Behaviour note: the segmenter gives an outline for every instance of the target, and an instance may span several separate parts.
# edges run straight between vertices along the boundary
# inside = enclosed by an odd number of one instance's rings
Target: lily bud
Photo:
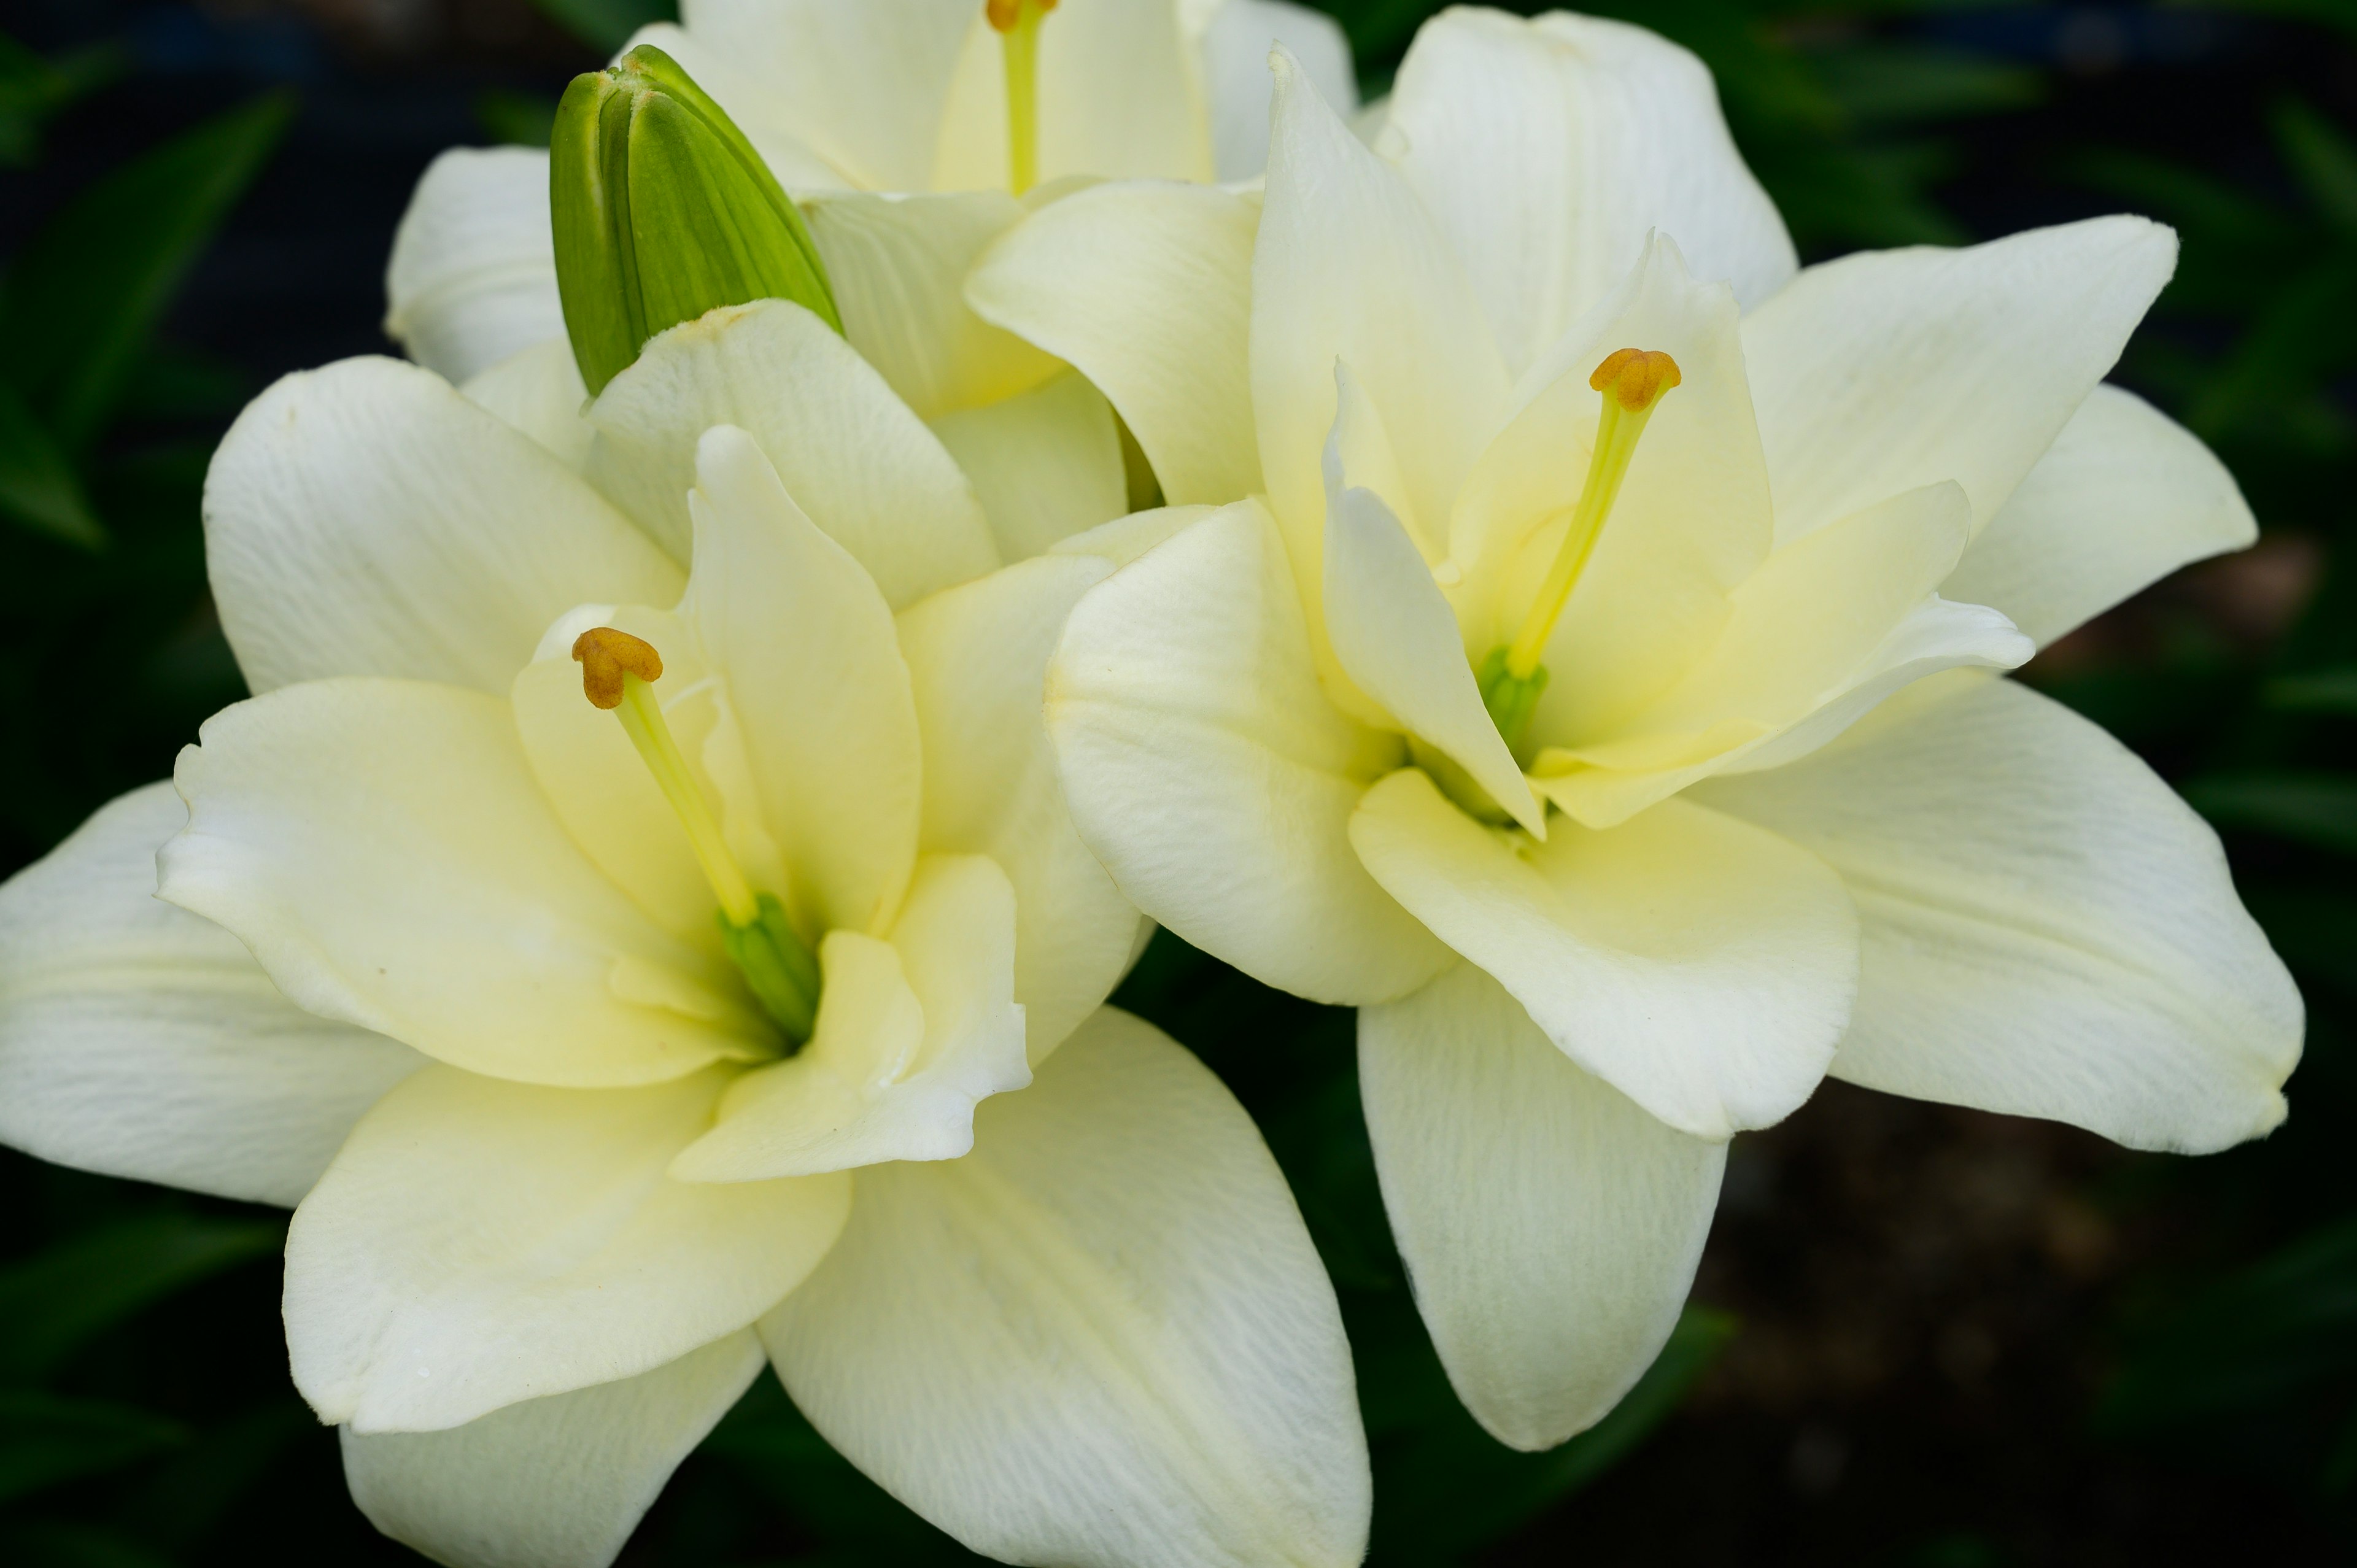
[[[606,70],[576,77],[560,102],[552,140],[551,194],[558,282],[567,331],[584,382],[593,394],[634,360],[650,337],[716,307],[775,296],[802,305],[840,332],[841,323],[823,264],[801,214],[741,131],[673,59],[657,48],[641,45]]]

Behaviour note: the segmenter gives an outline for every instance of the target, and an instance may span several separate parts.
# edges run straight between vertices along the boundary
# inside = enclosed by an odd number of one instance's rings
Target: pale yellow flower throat
[[[774,896],[755,891],[737,861],[666,721],[650,683],[662,676],[662,658],[651,644],[612,627],[597,627],[580,634],[571,654],[583,666],[584,693],[593,706],[613,712],[683,828],[699,866],[716,897],[724,944],[761,1006],[795,1046],[810,1038],[820,989],[820,969]]]
[[[1589,385],[1603,395],[1598,426],[1582,489],[1571,510],[1568,525],[1537,596],[1512,638],[1493,650],[1477,671],[1484,703],[1508,746],[1517,751],[1549,678],[1542,660],[1549,639],[1599,541],[1644,429],[1661,398],[1683,379],[1674,360],[1666,352],[1623,348],[1606,357],[1591,376]]]
[[[1013,193],[1022,195],[1037,183],[1038,113],[1038,47],[1040,24],[1059,0],[985,0],[985,15],[991,26],[1002,35],[1008,125],[1010,184]]]

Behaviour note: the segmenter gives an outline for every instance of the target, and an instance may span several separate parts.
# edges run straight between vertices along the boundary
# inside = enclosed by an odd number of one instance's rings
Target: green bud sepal
[[[741,971],[749,989],[787,1037],[789,1056],[811,1038],[823,979],[815,957],[791,925],[781,903],[770,893],[758,895],[758,914],[753,921],[741,926],[731,923],[725,912],[716,915],[727,954]]]

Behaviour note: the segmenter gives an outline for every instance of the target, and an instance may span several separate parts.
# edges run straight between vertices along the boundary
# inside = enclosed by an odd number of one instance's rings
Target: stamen
[[[1591,376],[1589,385],[1602,394],[1599,422],[1587,475],[1565,535],[1537,596],[1512,640],[1494,650],[1478,671],[1484,701],[1510,746],[1518,746],[1548,677],[1541,663],[1546,644],[1596,548],[1644,428],[1660,399],[1683,380],[1674,360],[1666,352],[1624,347],[1605,357]]]
[[[571,656],[583,666],[584,694],[595,707],[614,713],[685,832],[700,868],[717,899],[724,945],[771,1018],[797,1043],[810,1037],[821,979],[814,958],[788,921],[782,906],[773,895],[755,891],[728,847],[722,830],[684,758],[650,683],[662,676],[662,660],[651,643],[614,628],[598,626],[580,634]]]
[[[991,26],[1002,34],[1008,119],[1010,185],[1014,194],[1022,195],[1036,183],[1038,124],[1037,81],[1038,38],[1040,23],[1059,0],[985,0],[985,15]]]

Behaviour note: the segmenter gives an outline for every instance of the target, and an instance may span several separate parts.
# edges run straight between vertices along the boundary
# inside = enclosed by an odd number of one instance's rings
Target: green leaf
[[[2306,102],[2288,98],[2276,105],[2271,117],[2277,143],[2303,189],[2328,222],[2345,235],[2357,235],[2357,150],[2346,134]]]
[[[20,525],[88,550],[102,549],[107,542],[107,533],[96,517],[71,463],[13,388],[0,382],[0,511]]]
[[[2285,771],[2210,775],[2189,781],[2181,791],[2190,803],[2217,826],[2263,832],[2345,854],[2357,854],[2357,776],[2328,773],[2300,773]]]
[[[166,1214],[128,1220],[58,1244],[0,1273],[0,1382],[27,1382],[50,1372],[78,1347],[151,1305],[212,1275],[276,1251],[283,1243],[284,1223]]]
[[[489,134],[502,144],[545,148],[550,145],[557,105],[555,101],[540,94],[494,88],[480,91],[475,102],[476,118]]]
[[[80,193],[27,243],[0,294],[0,334],[12,347],[5,372],[70,452],[86,447],[113,411],[128,371],[184,276],[274,148],[293,111],[290,96],[272,92],[212,119],[150,150]]]
[[[2288,712],[2320,713],[2357,716],[2357,667],[2329,670],[2277,678],[2265,687],[2262,695],[2267,706]]]
[[[2043,80],[2035,70],[1992,60],[1963,50],[1913,46],[1860,45],[1816,56],[1817,71],[1828,92],[1855,121],[1888,124],[1937,120],[1987,113],[2033,105],[2043,97]]]
[[[53,1568],[175,1568],[171,1563],[150,1549],[108,1529],[40,1520],[0,1529],[0,1561]]]
[[[48,119],[71,102],[118,76],[128,63],[124,51],[113,44],[96,44],[48,60],[4,34],[0,34],[0,165],[20,166],[29,164],[38,152],[41,129]]]
[[[60,1398],[31,1391],[0,1391],[0,1503],[70,1480],[121,1467],[186,1442],[189,1434],[181,1423],[135,1408],[109,1402]]]
[[[677,20],[677,0],[534,0],[544,13],[587,44],[608,55],[619,49],[639,27],[656,22]]]

